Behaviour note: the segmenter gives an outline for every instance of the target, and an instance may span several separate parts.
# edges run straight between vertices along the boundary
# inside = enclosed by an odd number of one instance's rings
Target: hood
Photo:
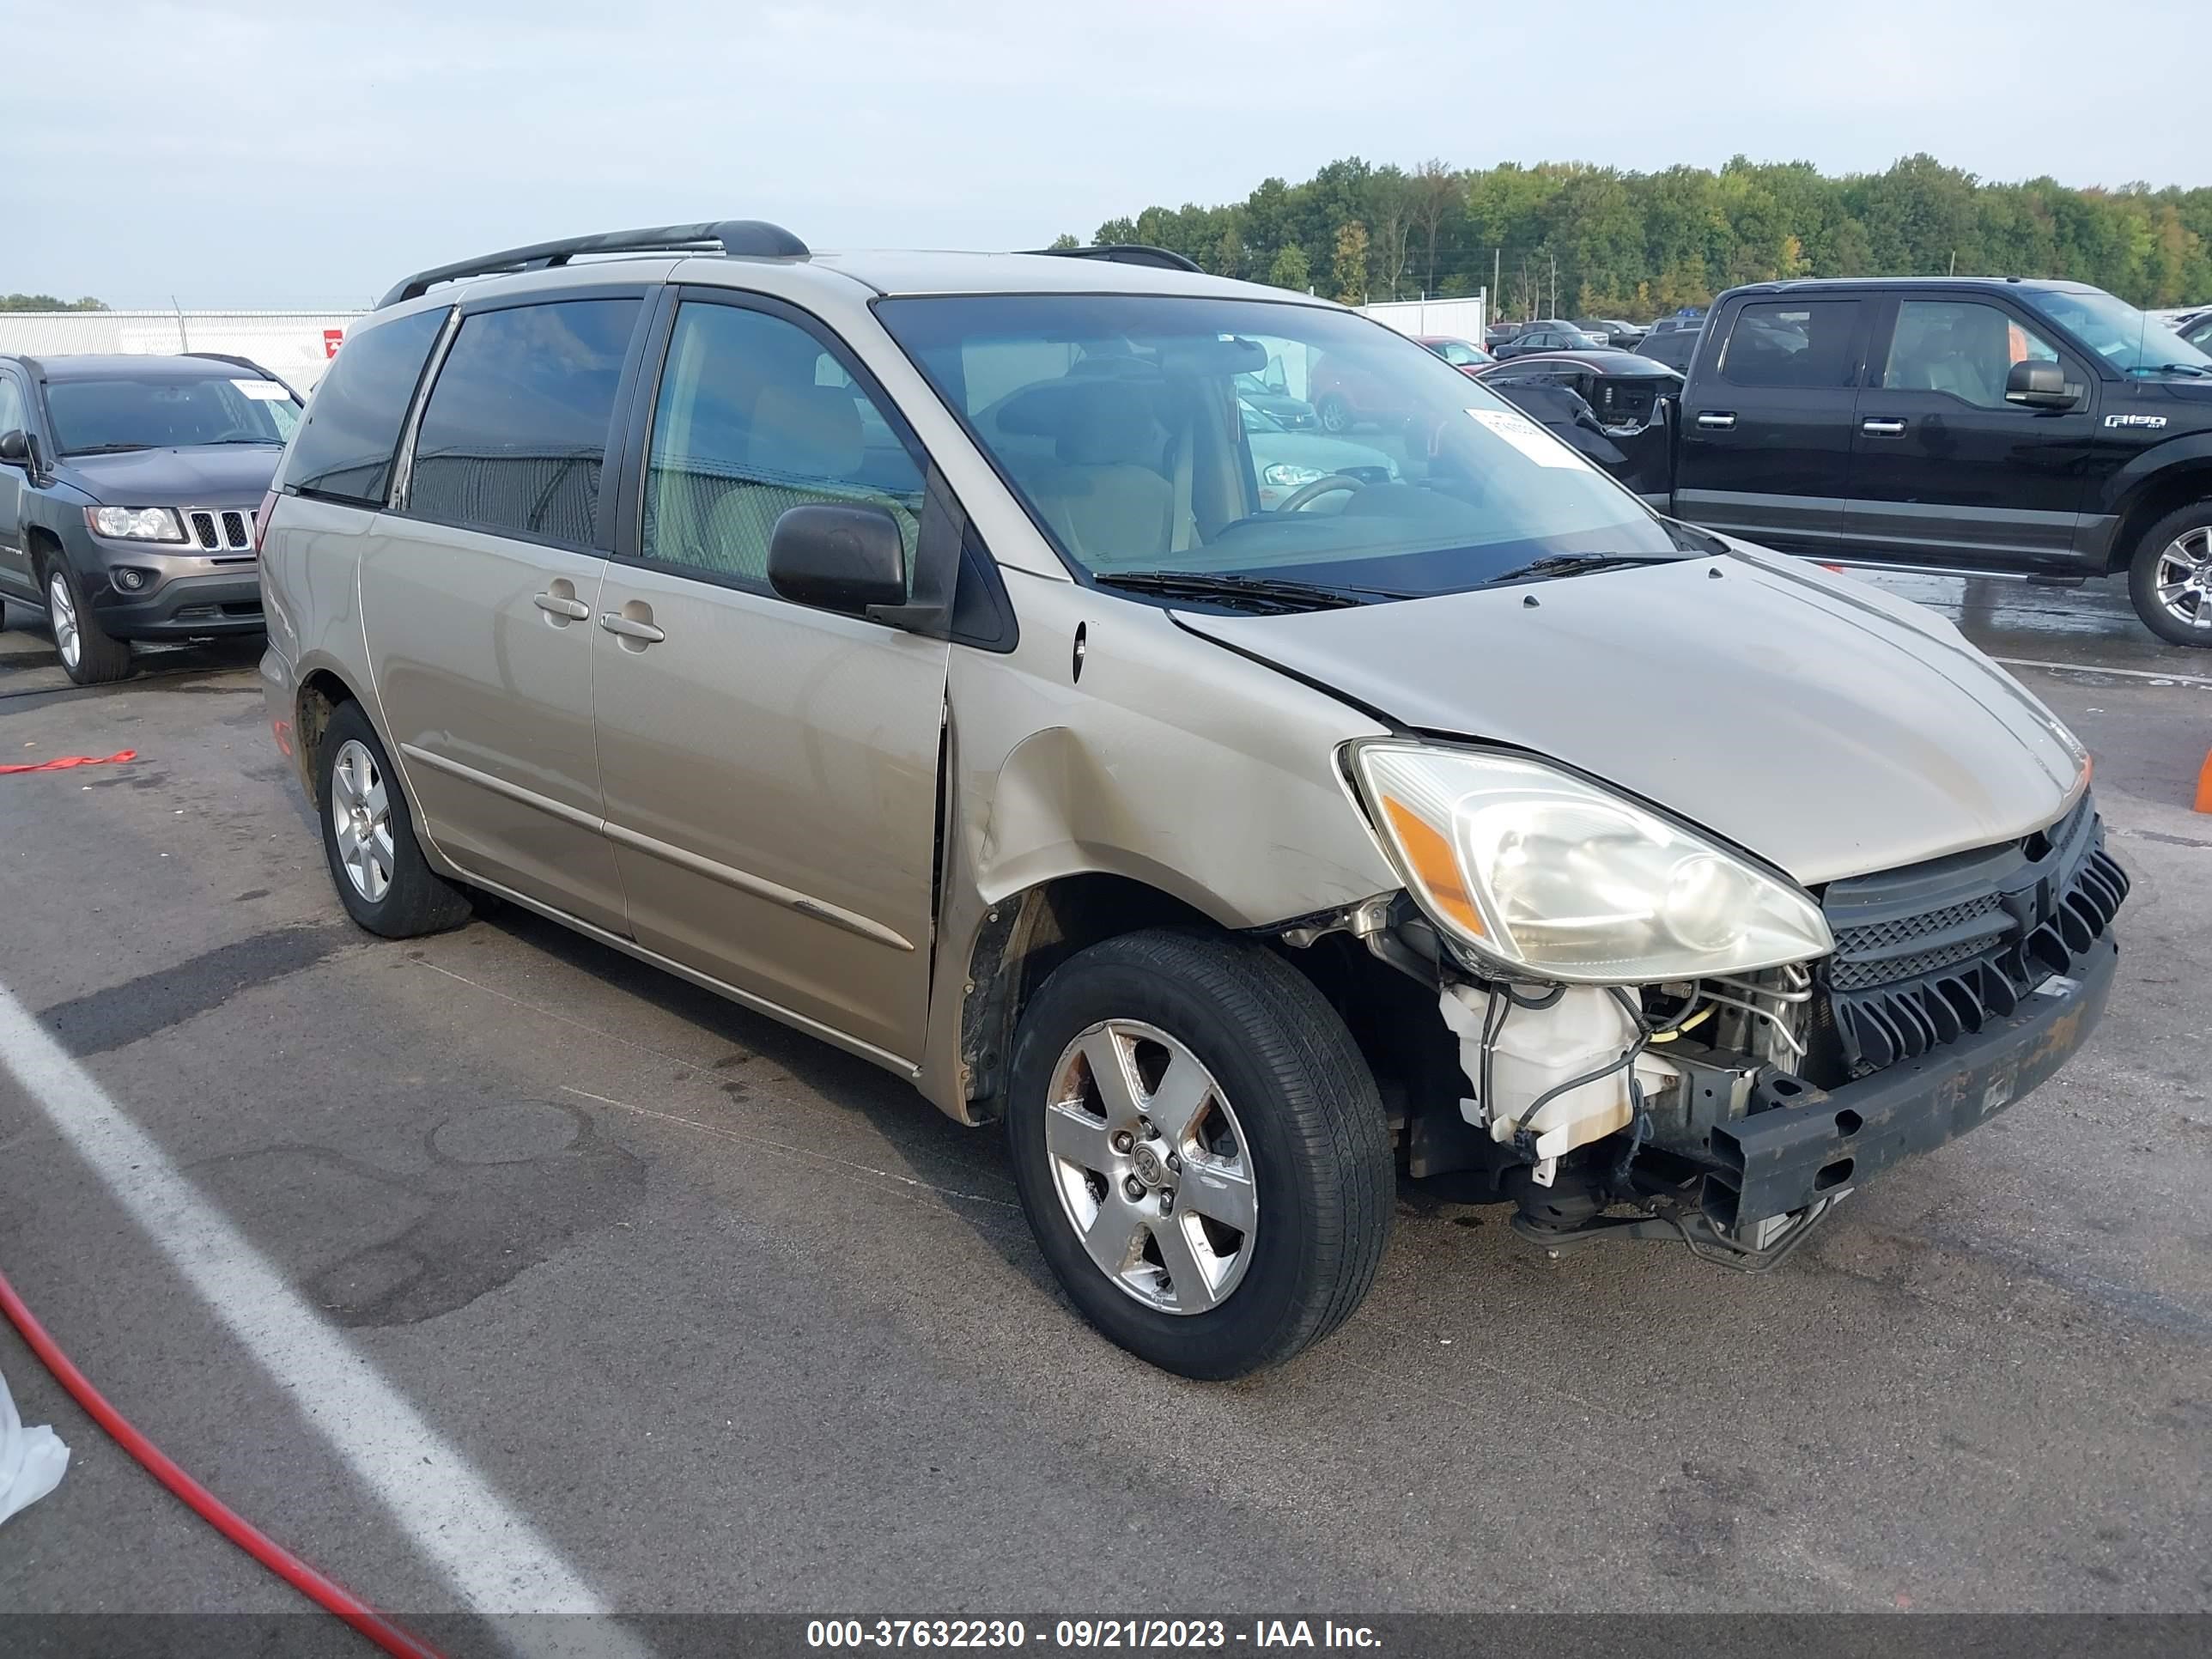
[[[2212,378],[2169,373],[2138,377],[2135,383],[2139,389],[2153,388],[2173,398],[2203,410],[2212,411]]]
[[[2018,838],[2057,819],[2083,779],[2084,751],[2039,701],[1967,642],[1946,620],[1857,582],[1735,547],[1730,555],[1422,599],[1277,617],[1177,613],[1183,626],[1424,732],[1502,744],[1552,759],[1653,803],[1761,857],[1808,885]]]
[[[276,446],[239,445],[215,447],[171,447],[60,458],[54,466],[55,476],[104,506],[256,507],[273,480],[283,451]]]

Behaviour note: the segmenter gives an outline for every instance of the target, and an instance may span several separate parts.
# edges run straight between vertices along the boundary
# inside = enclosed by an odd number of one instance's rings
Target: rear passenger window
[[[563,301],[501,309],[465,317],[433,388],[416,436],[407,492],[410,514],[443,523],[530,537],[581,549],[592,545],[601,477],[621,372],[642,301],[626,298]]]
[[[351,331],[314,392],[307,413],[290,442],[283,468],[283,486],[325,497],[374,507],[384,505],[403,423],[426,361],[450,313],[434,308]]]
[[[767,552],[775,521],[787,508],[811,502],[875,506],[888,510],[901,529],[911,582],[924,485],[921,470],[875,404],[814,335],[783,319],[742,307],[694,301],[678,311],[656,401],[645,479],[641,554],[647,561],[709,574],[738,586],[767,592]]]
[[[1854,300],[1747,303],[1740,309],[1718,366],[1721,379],[1738,386],[1784,387],[1834,387],[1851,385],[1856,370],[1856,334],[1859,306]]]

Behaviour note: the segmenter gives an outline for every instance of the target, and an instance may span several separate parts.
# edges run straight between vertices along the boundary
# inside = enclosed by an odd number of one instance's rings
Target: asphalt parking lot
[[[1987,1128],[1866,1188],[1776,1273],[1733,1275],[1662,1244],[1603,1245],[1550,1261],[1508,1233],[1503,1213],[1405,1200],[1379,1285],[1351,1327],[1285,1370],[1224,1388],[1153,1372],[1094,1335],[1061,1300],[1030,1242],[997,1137],[957,1128],[875,1070],[516,911],[405,945],[353,931],[333,900],[312,818],[265,726],[250,647],[165,652],[121,686],[70,688],[34,617],[0,636],[0,763],[137,750],[133,763],[0,777],[0,981],[290,1291],[407,1410],[332,1414],[319,1376],[272,1370],[193,1277],[190,1216],[130,1210],[30,1092],[0,1069],[0,1267],[88,1374],[161,1445],[245,1514],[384,1607],[431,1614],[460,1607],[453,1546],[362,1471],[420,1461],[424,1487],[485,1493],[544,1571],[470,1589],[479,1607],[598,1604],[627,1612],[1306,1613],[1401,1609],[2212,1611],[2212,821],[2188,807],[2212,734],[2212,655],[2161,647],[2134,623],[2120,592],[1892,579],[1950,613],[2021,675],[2089,744],[2114,849],[2133,876],[2119,987],[2093,1043],[2056,1081]],[[74,1454],[62,1486],[0,1529],[0,1607],[31,1612],[290,1612],[296,1599],[151,1484],[0,1326],[0,1363],[26,1421],[54,1423]]]

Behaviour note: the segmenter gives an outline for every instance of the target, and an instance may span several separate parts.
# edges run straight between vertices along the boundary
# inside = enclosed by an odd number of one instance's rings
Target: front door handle
[[[581,601],[572,597],[555,592],[543,592],[533,595],[532,602],[537,607],[551,616],[573,621],[587,619],[591,613],[590,607]]]
[[[663,641],[666,637],[664,630],[650,622],[610,611],[599,613],[599,624],[605,630],[625,639],[648,644]]]
[[[1870,435],[1887,436],[1902,435],[1906,430],[1907,422],[1905,419],[1891,417],[1872,417],[1862,421],[1862,431]]]
[[[1730,430],[1735,426],[1736,416],[1732,412],[1704,412],[1697,416],[1696,423],[1700,428],[1712,430]]]

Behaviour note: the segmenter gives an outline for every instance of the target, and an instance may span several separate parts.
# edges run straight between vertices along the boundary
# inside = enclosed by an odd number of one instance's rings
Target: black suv
[[[80,684],[121,679],[131,672],[129,641],[258,632],[264,626],[255,546],[254,516],[301,410],[296,393],[269,372],[244,358],[195,353],[184,356],[0,356],[0,611],[9,599],[46,607],[64,669]]]

